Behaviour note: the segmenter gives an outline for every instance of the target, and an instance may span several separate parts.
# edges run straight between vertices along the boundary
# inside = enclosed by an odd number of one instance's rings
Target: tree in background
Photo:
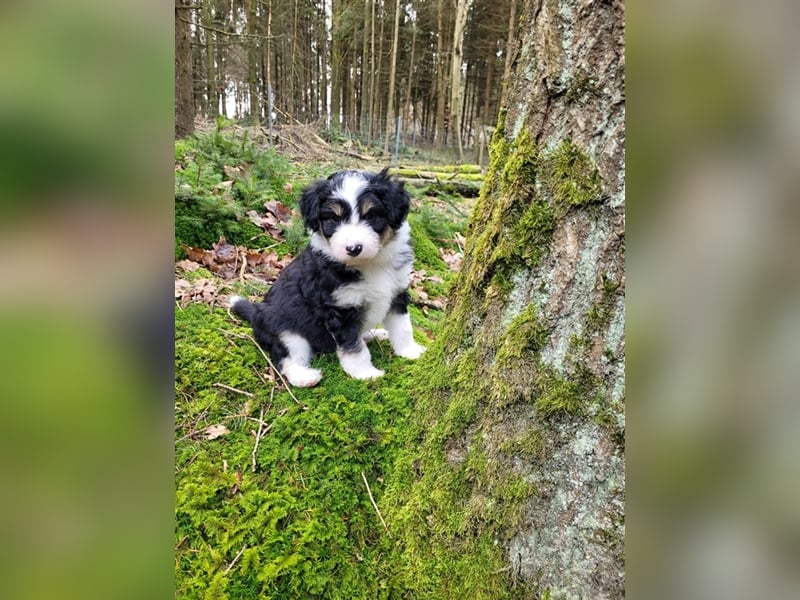
[[[176,120],[186,123],[194,120],[193,111],[212,120],[219,114],[255,123],[269,111],[269,88],[273,90],[274,108],[280,121],[308,123],[361,139],[368,146],[375,142],[388,149],[397,114],[403,115],[400,134],[404,141],[450,148],[475,147],[478,128],[493,123],[500,105],[504,68],[509,63],[517,25],[514,0],[419,0],[397,3],[354,0],[294,0],[278,3],[267,0],[200,0],[179,10],[185,0],[175,1],[183,20],[176,19],[176,50],[179,34],[190,39],[181,48],[183,75],[190,83],[182,89],[191,93],[192,102],[176,103]]]
[[[452,125],[457,145],[459,160],[463,161],[463,154],[461,130],[461,118],[464,95],[462,89],[462,75],[464,34],[468,12],[472,4],[472,0],[457,0],[456,6],[451,63],[450,88],[450,121]]]
[[[193,92],[191,42],[188,4],[187,0],[175,0],[175,138],[184,137],[193,133],[195,112]]]

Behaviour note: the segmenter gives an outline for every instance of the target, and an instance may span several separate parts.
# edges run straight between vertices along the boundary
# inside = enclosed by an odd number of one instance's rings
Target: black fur
[[[360,272],[332,260],[312,248],[306,248],[286,267],[260,303],[240,301],[232,306],[232,312],[252,325],[256,341],[270,355],[277,366],[286,355],[286,350],[278,337],[282,331],[290,331],[303,336],[309,343],[315,354],[336,351],[337,344],[349,349],[355,348],[358,344],[363,310],[358,308],[340,308],[335,305],[332,295],[334,290],[344,284],[356,281],[360,278]]]

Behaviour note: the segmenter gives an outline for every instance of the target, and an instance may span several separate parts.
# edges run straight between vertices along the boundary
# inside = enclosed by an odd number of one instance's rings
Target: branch
[[[214,32],[223,35],[233,37],[239,37],[261,39],[269,40],[280,39],[283,35],[278,35],[268,36],[260,34],[230,32],[226,31],[189,20],[182,17],[177,17],[177,19],[183,22],[205,30]]]
[[[255,398],[255,394],[235,388],[222,383],[214,383],[213,386],[218,387],[237,393],[247,396],[251,398]]]
[[[247,547],[248,546],[244,545],[237,554],[234,558],[232,562],[230,563],[224,572],[223,575],[227,575],[233,567],[240,557],[243,552]]]

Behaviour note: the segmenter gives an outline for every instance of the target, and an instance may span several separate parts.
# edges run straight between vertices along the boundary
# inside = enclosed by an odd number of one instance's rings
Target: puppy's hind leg
[[[322,371],[309,367],[313,353],[311,347],[306,339],[302,336],[294,333],[284,332],[279,337],[289,354],[280,361],[279,369],[290,384],[296,387],[311,387],[319,383],[322,377]]]

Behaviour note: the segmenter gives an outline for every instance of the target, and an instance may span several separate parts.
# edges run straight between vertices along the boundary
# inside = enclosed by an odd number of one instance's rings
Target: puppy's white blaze
[[[425,351],[424,347],[416,343],[413,338],[413,332],[409,314],[388,313],[386,316],[383,323],[387,330],[389,339],[395,354],[402,357],[410,359],[416,359]]]
[[[371,362],[371,357],[366,345],[362,342],[361,348],[356,352],[346,352],[341,349],[336,350],[341,365],[344,371],[349,375],[357,379],[371,379],[383,376],[385,372],[374,367]]]
[[[354,215],[357,213],[357,201],[360,196],[368,184],[367,180],[362,174],[355,172],[345,174],[339,183],[332,191],[332,196],[343,200],[349,204]]]
[[[316,385],[322,378],[321,370],[309,368],[309,366],[313,353],[309,344],[305,338],[300,335],[289,332],[284,332],[279,335],[281,341],[288,350],[288,356],[284,358],[280,365],[281,372],[292,385],[298,387],[310,387]]]

